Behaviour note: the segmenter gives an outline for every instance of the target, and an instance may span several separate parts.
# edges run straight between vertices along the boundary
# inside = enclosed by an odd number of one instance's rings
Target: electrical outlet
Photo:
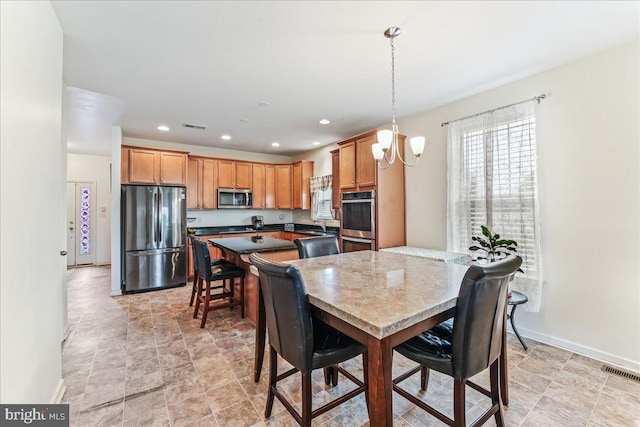
[[[284,214],[279,214],[279,220],[284,220],[284,216],[285,218]]]

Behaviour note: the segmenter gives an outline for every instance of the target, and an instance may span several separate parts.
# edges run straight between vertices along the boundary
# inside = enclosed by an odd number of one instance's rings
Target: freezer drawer
[[[186,272],[187,268],[186,247],[179,248],[128,252],[125,254],[122,289],[124,293],[134,292],[138,292],[163,288],[180,286],[186,284],[187,276]]]

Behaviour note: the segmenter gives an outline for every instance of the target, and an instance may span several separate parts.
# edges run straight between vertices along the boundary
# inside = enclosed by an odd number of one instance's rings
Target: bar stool
[[[197,318],[202,303],[202,309],[203,317],[201,323],[201,328],[204,328],[209,311],[229,307],[240,306],[241,317],[244,318],[244,284],[245,270],[231,263],[221,264],[208,268],[206,267],[211,265],[208,243],[200,241],[194,242],[197,262],[196,265],[197,277],[197,296],[193,318]],[[240,279],[240,294],[237,299],[234,294],[235,281],[236,277]],[[222,286],[211,286],[212,282],[222,281]],[[222,299],[222,302],[211,305],[211,301],[217,301]],[[227,279],[230,279],[228,290],[225,284]],[[212,294],[212,290],[218,290],[219,288],[220,292]],[[206,282],[206,287],[203,288],[203,282]]]
[[[203,241],[192,235],[191,234],[190,238],[192,245],[192,255],[194,267],[193,275],[194,277],[189,305],[189,306],[193,306],[194,299],[197,292],[197,284],[198,280],[197,265],[198,259],[196,255],[195,242],[201,242]],[[222,258],[215,258],[211,260],[211,267],[216,266],[222,264],[228,264],[233,265],[233,263]],[[225,286],[224,280],[222,286]]]

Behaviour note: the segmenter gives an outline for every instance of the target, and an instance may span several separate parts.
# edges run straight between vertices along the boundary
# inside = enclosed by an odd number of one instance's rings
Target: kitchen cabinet
[[[332,160],[332,209],[340,209],[340,162],[339,149],[331,150]]]
[[[376,133],[366,134],[359,138],[340,143],[339,154],[339,161],[340,191],[355,191],[372,189],[376,184],[377,170],[377,164],[372,154],[371,147],[376,141]]]
[[[310,209],[311,205],[311,200],[309,180],[313,175],[314,162],[312,161],[303,160],[292,163],[292,205],[293,209]]]
[[[265,186],[266,182],[266,169],[264,164],[253,164],[252,167],[252,186],[251,186],[253,194],[253,209],[262,209],[266,208],[266,190]]]
[[[211,158],[207,158],[192,156],[188,156],[187,202],[187,209],[215,209],[217,206],[217,188],[216,184],[217,164],[217,160]]]
[[[172,185],[185,185],[187,180],[187,152],[148,149],[147,148],[123,146],[121,149],[121,183],[126,184]]]
[[[292,194],[291,192],[292,188],[291,184],[292,176],[292,165],[276,165],[275,168],[276,201],[276,209],[292,209]]]
[[[252,181],[252,164],[247,162],[239,162],[234,160],[224,159],[218,159],[218,188],[243,189],[251,189]]]
[[[276,209],[276,178],[275,165],[265,165],[265,209]]]

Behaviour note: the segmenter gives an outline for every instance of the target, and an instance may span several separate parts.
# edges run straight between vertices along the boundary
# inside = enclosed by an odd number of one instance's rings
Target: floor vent
[[[601,369],[602,371],[622,377],[630,380],[636,382],[640,383],[640,375],[626,371],[606,365],[603,365]]]

